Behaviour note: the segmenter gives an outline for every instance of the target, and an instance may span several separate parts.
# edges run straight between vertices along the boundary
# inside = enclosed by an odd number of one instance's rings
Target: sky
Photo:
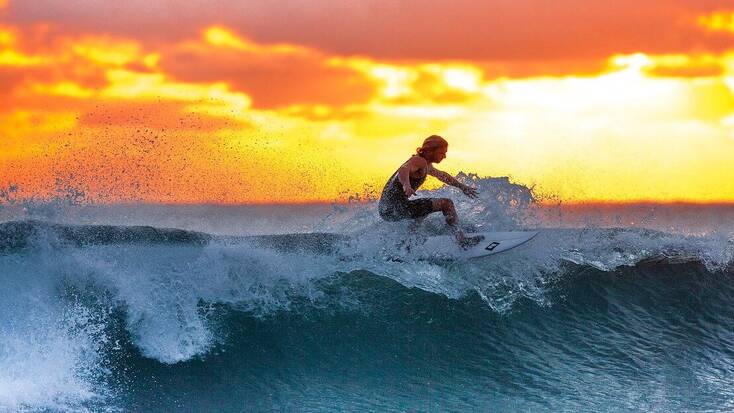
[[[385,181],[429,134],[438,134],[449,140],[449,152],[438,169],[487,177],[509,176],[512,182],[532,187],[539,198],[552,202],[734,202],[734,4],[729,0],[621,0],[610,2],[581,0],[393,1],[145,0],[112,1],[0,0],[0,199],[63,198],[94,202],[227,203],[291,203],[357,200],[377,197]],[[435,188],[441,183],[431,178],[426,187]]]

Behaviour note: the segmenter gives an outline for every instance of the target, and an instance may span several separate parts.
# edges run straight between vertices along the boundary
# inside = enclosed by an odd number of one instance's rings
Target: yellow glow
[[[57,112],[53,113],[21,110],[17,110],[4,114],[0,112],[0,122],[3,138],[0,142],[0,160],[10,160],[25,157],[30,155],[47,153],[63,143],[53,141],[56,134],[72,129],[76,124],[75,113],[65,112]],[[48,135],[52,139],[45,139]],[[32,141],[27,137],[33,137]]]
[[[459,146],[474,152],[465,155],[462,169],[481,170],[488,167],[530,183],[534,176],[540,177],[538,190],[567,200],[584,199],[631,201],[650,198],[670,200],[683,199],[720,200],[734,195],[734,185],[725,165],[734,164],[734,143],[731,139],[731,116],[734,112],[734,94],[724,79],[655,78],[646,76],[645,71],[658,62],[670,59],[637,54],[629,56],[614,56],[610,62],[615,71],[593,77],[546,78],[498,81],[485,85],[485,92],[492,104],[485,103],[468,116],[454,120],[446,135],[457,137]],[[523,164],[521,170],[516,169],[518,162]]]
[[[207,29],[204,33],[206,41],[215,46],[225,46],[243,50],[253,49],[251,44],[239,38],[227,29],[216,26]]]
[[[47,84],[37,84],[33,86],[34,92],[41,94],[82,98],[87,98],[93,96],[96,92],[93,90],[84,88],[79,85],[72,82],[64,81],[58,83],[49,85]]]
[[[712,65],[716,64],[721,65],[726,62],[726,56],[706,54],[691,55],[673,54],[663,55],[647,56],[653,66],[683,67],[690,66]]]
[[[468,108],[456,105],[400,105],[390,106],[376,104],[372,106],[373,111],[378,114],[417,119],[423,118],[444,119],[453,119],[457,118],[462,114],[467,112]]]
[[[444,79],[446,84],[454,88],[470,92],[476,92],[479,88],[479,82],[481,78],[481,75],[478,70],[470,71],[459,69],[448,69],[444,74]]]
[[[382,85],[379,97],[388,99],[392,99],[411,95],[413,92],[412,84],[418,77],[418,73],[416,69],[408,66],[400,66],[376,63],[368,59],[360,58],[339,58],[335,57],[327,60],[327,63],[332,66],[343,67],[348,67],[358,71]]]
[[[2,29],[0,25],[0,46],[8,46],[12,45],[15,41],[15,37],[11,30],[6,29]]]
[[[345,66],[359,71],[381,84],[380,97],[386,99],[410,98],[425,90],[417,90],[417,84],[422,74],[429,74],[437,78],[437,82],[431,84],[429,93],[451,89],[472,93],[481,92],[482,72],[477,68],[470,65],[444,64],[422,64],[413,66],[386,64],[375,62],[361,58],[331,58],[328,63],[335,66]]]
[[[730,116],[722,119],[722,123],[725,127],[729,128],[729,137],[734,140],[734,115]]]
[[[110,41],[103,39],[90,38],[78,43],[74,44],[73,49],[75,53],[95,62],[102,64],[121,66],[139,59],[140,49],[137,44],[132,42]]]
[[[448,65],[430,64],[421,66],[422,69],[439,76],[448,87],[467,92],[479,92],[482,78],[482,72],[475,67],[468,65]]]
[[[679,67],[685,66],[694,63],[708,63],[718,61],[715,57],[709,55],[692,57],[694,56],[675,54],[671,54],[669,55],[659,55],[650,57],[646,56],[648,60],[656,65],[661,65]]]
[[[698,24],[703,27],[711,31],[734,32],[734,12],[728,11],[724,12],[716,12],[706,15],[698,17]]]
[[[42,133],[55,132],[67,130],[76,124],[74,113],[65,112],[51,113],[41,113],[24,110],[17,110],[9,113],[0,115],[1,123],[4,128],[4,133],[7,133],[14,137],[19,137],[29,132],[37,131]]]
[[[159,73],[142,73],[119,69],[107,71],[107,75],[110,84],[101,94],[106,97],[131,99],[140,98],[164,98],[185,101],[199,101],[208,99],[227,102],[233,105],[233,109],[238,110],[246,109],[250,104],[250,100],[245,94],[229,92],[227,84],[221,82],[205,85],[175,82],[170,82],[166,80],[164,75]]]
[[[375,66],[371,68],[369,73],[375,78],[380,80],[385,83],[382,92],[383,96],[387,98],[395,98],[404,95],[409,95],[412,91],[411,83],[416,77],[415,72],[410,69],[398,68],[385,65]]]
[[[299,53],[306,52],[305,48],[296,45],[280,44],[263,46],[243,37],[238,36],[231,31],[224,27],[218,26],[212,26],[204,31],[204,37],[205,41],[214,46],[227,47],[243,51],[262,54],[269,53],[284,54]]]
[[[243,116],[251,104],[251,99],[244,94],[229,92],[225,84],[213,84],[210,89],[206,91],[207,100],[197,104],[189,105],[188,108],[192,113],[205,113],[216,116],[222,117],[226,117],[239,120],[245,120],[248,118]]]
[[[610,58],[610,63],[614,66],[625,69],[633,71],[638,72],[643,68],[651,66],[653,63],[652,59],[645,54],[641,53],[637,53],[630,55],[616,55]]]
[[[146,67],[151,68],[151,69],[156,67],[160,59],[160,55],[156,53],[149,53],[151,54],[147,54],[143,59],[143,62]]]
[[[30,56],[22,54],[12,50],[4,50],[0,52],[0,66],[15,66],[19,67],[32,66],[40,65],[46,63],[47,59],[40,56]]]

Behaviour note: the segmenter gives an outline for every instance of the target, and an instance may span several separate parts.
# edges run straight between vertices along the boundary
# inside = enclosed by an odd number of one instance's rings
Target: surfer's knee
[[[438,198],[434,200],[434,210],[441,211],[446,219],[447,223],[452,225],[456,223],[457,218],[455,208],[452,200],[447,198]]]
[[[433,201],[433,207],[434,211],[442,211],[442,212],[447,210],[453,208],[453,203],[450,199],[446,198],[435,198],[431,201]]]

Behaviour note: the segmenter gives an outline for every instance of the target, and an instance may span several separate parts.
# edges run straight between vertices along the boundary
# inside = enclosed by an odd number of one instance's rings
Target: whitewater
[[[503,179],[462,175],[458,178],[479,188],[480,197],[470,200],[452,187],[418,192],[419,196],[453,197],[466,231],[539,230],[540,234],[528,243],[502,254],[474,260],[421,254],[421,237],[447,233],[440,213],[427,219],[415,234],[406,223],[381,223],[373,199],[348,204],[256,207],[149,205],[88,205],[62,200],[21,200],[6,196],[0,203],[0,411],[66,412],[273,411],[332,412],[355,411],[660,411],[734,411],[734,208],[701,206],[576,209],[537,203],[529,188]]]

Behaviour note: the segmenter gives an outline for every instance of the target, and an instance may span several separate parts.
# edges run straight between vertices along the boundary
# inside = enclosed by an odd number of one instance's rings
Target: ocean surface
[[[734,206],[670,205],[538,205],[529,189],[502,179],[468,177],[480,190],[480,199],[470,200],[451,188],[419,192],[419,196],[449,196],[456,200],[464,228],[471,231],[539,229],[540,234],[527,244],[495,256],[469,261],[421,253],[420,237],[446,233],[441,215],[430,217],[413,233],[406,223],[380,223],[374,202],[339,205],[264,206],[162,205],[90,205],[59,201],[6,199],[0,202],[0,412],[144,412],[201,411],[232,412],[460,412],[514,411],[529,412],[615,412],[734,412]]]

